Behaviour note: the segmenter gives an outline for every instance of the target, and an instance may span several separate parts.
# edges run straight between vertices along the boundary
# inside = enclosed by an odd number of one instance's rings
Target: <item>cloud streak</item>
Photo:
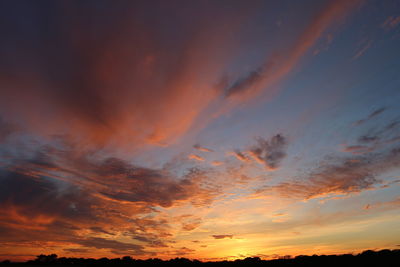
[[[215,239],[225,239],[227,238],[232,239],[233,237],[233,235],[229,235],[226,234],[222,235],[213,235],[211,236]]]
[[[396,27],[400,24],[400,16],[389,16],[382,24],[381,26],[386,30],[390,30]]]
[[[200,146],[199,144],[195,144],[193,147],[198,150],[204,152],[214,152],[213,150],[205,147]]]
[[[202,157],[196,154],[191,154],[187,157],[190,159],[192,159],[198,161],[202,161],[206,160]]]
[[[384,112],[387,109],[384,107],[380,108],[379,108],[371,112],[366,118],[359,120],[354,123],[354,125],[360,125],[374,118]]]
[[[263,90],[272,90],[270,87],[286,76],[297,65],[299,61],[316,42],[326,30],[336,22],[343,18],[346,14],[353,10],[361,1],[350,1],[341,0],[337,1],[330,1],[309,23],[293,44],[283,53],[275,53],[269,58],[259,67],[245,76],[244,78],[238,80],[225,90],[226,97],[242,99],[248,99],[258,94]]]

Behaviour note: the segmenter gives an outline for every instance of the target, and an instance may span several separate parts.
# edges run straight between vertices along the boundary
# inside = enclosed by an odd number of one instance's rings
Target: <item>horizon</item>
[[[218,263],[226,261],[231,262],[237,261],[256,260],[264,261],[285,260],[293,260],[297,258],[311,257],[316,257],[335,256],[339,257],[346,256],[352,256],[356,257],[365,256],[369,257],[374,256],[380,257],[384,261],[384,256],[379,254],[386,253],[386,258],[390,253],[395,257],[395,253],[399,253],[400,249],[383,249],[381,250],[365,250],[361,252],[357,253],[329,254],[311,254],[289,255],[272,255],[268,258],[262,258],[257,256],[251,257],[253,256],[242,257],[230,259],[229,258],[207,259],[204,260],[200,259],[193,259],[182,257],[169,258],[163,259],[155,257],[145,258],[134,258],[128,255],[123,256],[114,258],[109,258],[105,257],[99,258],[93,258],[89,257],[87,258],[67,257],[59,256],[55,254],[48,254],[50,255],[43,254],[37,255],[36,258],[29,259],[22,261],[15,262],[7,260],[3,260],[0,264],[17,263],[30,263],[45,264],[54,263],[59,260],[71,259],[90,260],[100,261],[104,260],[141,261],[154,261],[152,260],[171,261],[179,259],[188,260],[194,262],[199,261],[202,263],[212,263],[210,262]],[[48,262],[45,261],[47,258]]]
[[[304,0],[300,1],[238,0],[205,1],[163,0],[14,1],[1,0],[0,8],[0,260],[20,261],[43,253],[74,257],[116,258],[128,255],[135,258],[231,259],[277,255],[335,254],[358,253],[367,250],[398,249],[400,244],[400,27],[400,0]]]

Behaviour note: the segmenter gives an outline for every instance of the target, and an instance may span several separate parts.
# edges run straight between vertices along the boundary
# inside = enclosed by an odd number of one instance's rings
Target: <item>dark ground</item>
[[[203,262],[196,260],[191,260],[184,258],[177,258],[164,261],[156,258],[145,260],[137,260],[127,256],[120,258],[110,259],[106,258],[96,259],[72,258],[58,257],[54,254],[50,255],[40,255],[34,260],[28,261],[24,263],[13,263],[5,260],[0,264],[3,266],[18,267],[49,266],[54,267],[73,266],[77,267],[90,266],[96,267],[109,266],[133,267],[138,266],[182,266],[215,267],[266,266],[322,266],[320,267],[329,266],[341,267],[344,266],[375,266],[380,267],[393,266],[400,267],[400,250],[387,250],[375,251],[368,250],[356,255],[349,254],[339,255],[329,255],[297,256],[293,258],[278,259],[272,260],[262,260],[257,257],[248,258],[240,260],[230,261],[208,262]]]

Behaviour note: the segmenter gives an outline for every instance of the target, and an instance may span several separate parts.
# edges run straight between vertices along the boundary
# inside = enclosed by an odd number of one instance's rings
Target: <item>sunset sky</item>
[[[400,0],[235,1],[231,0],[59,1],[1,0],[0,5],[0,260],[28,260],[40,254],[54,254],[67,257],[98,257],[169,258],[181,257],[204,260],[222,260],[256,256],[267,259],[282,255],[356,253],[367,249],[400,248]]]

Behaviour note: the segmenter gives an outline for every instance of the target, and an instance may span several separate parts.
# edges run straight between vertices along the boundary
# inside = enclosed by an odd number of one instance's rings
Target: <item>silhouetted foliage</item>
[[[74,258],[58,257],[54,254],[48,255],[38,255],[35,260],[31,260],[21,264],[17,264],[6,261],[1,262],[1,265],[30,265],[39,266],[43,265],[60,266],[66,265],[85,266],[97,267],[108,266],[129,266],[133,267],[140,266],[197,266],[202,265],[206,267],[221,267],[256,266],[264,266],[268,267],[279,266],[301,266],[308,267],[319,266],[317,267],[333,266],[337,267],[348,266],[354,267],[359,266],[375,266],[379,267],[394,266],[400,266],[400,250],[392,250],[387,249],[378,251],[368,250],[356,255],[351,254],[333,255],[314,255],[310,256],[304,255],[300,255],[295,257],[285,256],[272,260],[263,260],[258,257],[248,257],[244,259],[239,259],[232,261],[204,262],[197,260],[192,260],[185,258],[179,257],[168,260],[163,260],[156,258],[152,258],[145,260],[135,259],[130,256],[125,256],[121,258],[115,258],[111,259],[105,258],[96,259],[90,258]]]
[[[53,264],[58,262],[58,256],[55,254],[46,255],[40,254],[42,255],[38,255],[35,261],[35,262],[43,264]]]

